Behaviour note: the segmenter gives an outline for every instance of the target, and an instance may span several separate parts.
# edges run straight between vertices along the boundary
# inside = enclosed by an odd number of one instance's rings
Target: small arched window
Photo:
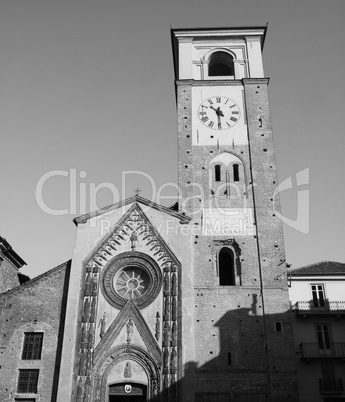
[[[239,166],[238,164],[234,164],[233,167],[233,173],[234,181],[239,181]]]
[[[235,273],[234,254],[232,250],[224,246],[219,252],[219,282],[220,286],[235,286]]]
[[[215,165],[215,181],[217,182],[221,181],[221,166],[219,165]]]
[[[233,59],[231,55],[225,52],[220,51],[212,54],[209,61],[208,71],[208,75],[211,76],[234,76],[234,66]]]

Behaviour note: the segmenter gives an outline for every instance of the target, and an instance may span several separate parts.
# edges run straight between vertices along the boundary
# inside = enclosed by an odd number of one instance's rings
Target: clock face
[[[235,125],[239,121],[240,115],[240,109],[238,105],[232,100],[224,96],[214,96],[207,99],[201,103],[198,109],[198,117],[203,124],[207,127],[214,130],[225,130],[229,129]]]

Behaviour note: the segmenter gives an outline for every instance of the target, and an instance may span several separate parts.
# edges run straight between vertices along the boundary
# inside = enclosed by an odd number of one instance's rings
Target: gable
[[[130,242],[132,251],[137,249],[139,243],[143,242],[159,260],[163,262],[163,266],[171,265],[177,263],[177,259],[153,225],[146,216],[138,203],[134,203],[123,217],[119,220],[114,228],[110,232],[96,247],[91,253],[84,263],[91,266],[93,268],[95,265],[100,269],[113,257],[118,254],[120,247],[125,241]]]
[[[161,212],[176,218],[179,219],[180,223],[187,223],[192,219],[185,215],[177,212],[175,204],[170,208],[165,207],[154,202],[146,199],[137,195],[138,196],[131,197],[125,200],[115,204],[105,207],[93,212],[77,217],[73,219],[74,223],[77,225],[81,223],[85,223],[89,220],[95,217],[102,216],[100,215],[108,214],[113,211],[133,203],[142,204],[143,206],[147,206]]]

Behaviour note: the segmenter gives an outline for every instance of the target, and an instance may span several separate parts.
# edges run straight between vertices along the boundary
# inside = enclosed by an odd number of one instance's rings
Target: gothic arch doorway
[[[111,384],[108,388],[108,397],[107,402],[147,402],[147,386],[140,384],[128,382],[122,382],[124,383]]]
[[[154,357],[147,352],[142,347],[130,344],[126,344],[113,348],[103,355],[101,359],[96,363],[95,370],[93,397],[91,400],[95,402],[143,402],[149,400],[156,400],[161,389],[160,367]]]

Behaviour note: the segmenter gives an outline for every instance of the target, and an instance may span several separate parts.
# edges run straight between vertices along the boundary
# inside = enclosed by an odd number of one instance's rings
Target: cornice
[[[175,80],[176,86],[188,85],[193,86],[240,86],[260,84],[268,84],[271,78],[242,78],[244,79],[236,80],[231,79],[227,80],[195,80],[191,79],[181,80]]]
[[[270,80],[270,78],[243,78],[242,80],[244,87],[245,85],[262,84],[268,84]]]
[[[187,79],[185,80],[175,80],[175,82],[177,86],[181,85],[202,86],[241,86],[243,85],[242,80],[235,80],[231,79],[227,80],[197,80]]]
[[[236,27],[227,27],[195,28],[189,28],[171,29],[171,35],[176,38],[176,40],[180,41],[187,38],[193,38],[194,40],[207,37],[211,40],[217,38],[236,38],[238,37],[243,38],[252,36],[259,37],[261,41],[261,47],[263,48],[265,40],[267,29],[267,25],[265,26]]]

